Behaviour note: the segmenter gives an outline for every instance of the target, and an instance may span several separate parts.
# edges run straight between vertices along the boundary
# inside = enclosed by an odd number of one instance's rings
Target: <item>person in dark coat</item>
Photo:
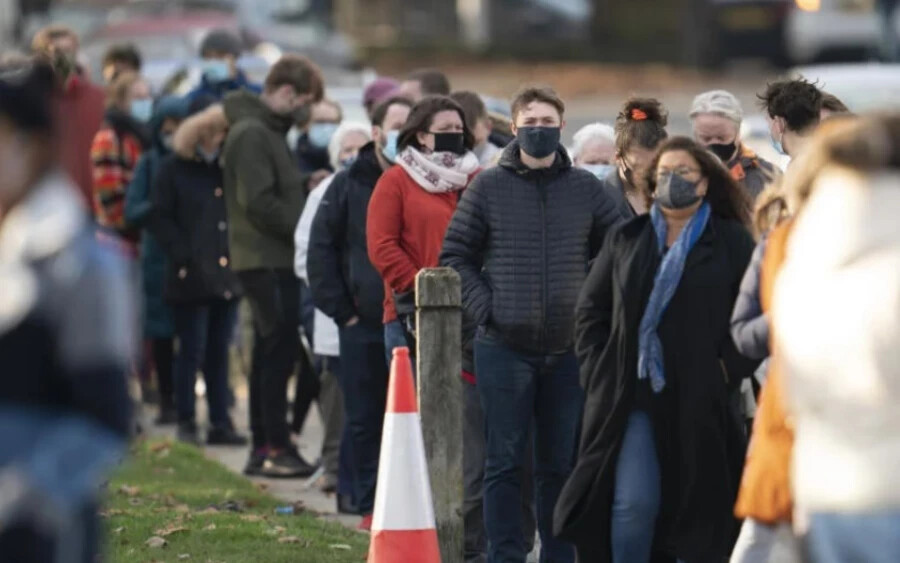
[[[729,333],[730,315],[754,246],[747,224],[747,196],[713,155],[690,139],[679,137],[664,143],[646,179],[655,201],[650,211],[615,228],[593,264],[578,301],[576,313],[576,346],[586,400],[577,464],[561,495],[555,511],[555,532],[576,545],[580,561],[647,563],[653,554],[685,561],[723,561],[730,552],[738,530],[732,514],[744,457],[745,436],[732,401],[743,379],[751,376],[756,363],[739,356]]]
[[[603,189],[614,202],[622,217],[628,219],[647,212],[649,204],[645,181],[646,173],[658,147],[668,136],[666,129],[667,115],[660,102],[651,98],[630,98],[616,118],[614,127],[616,139],[616,168],[602,180]]]
[[[552,509],[572,466],[583,399],[573,347],[574,305],[591,260],[601,248],[606,232],[622,219],[592,173],[572,166],[566,150],[559,142],[565,106],[553,90],[546,88],[525,88],[513,100],[512,111],[516,139],[504,151],[498,166],[480,173],[464,193],[446,234],[440,264],[454,268],[461,276],[464,309],[478,327],[474,348],[477,387],[484,412],[487,439],[484,484],[484,505],[489,561],[524,561],[526,556],[521,517],[521,472],[531,424],[534,428],[535,480],[538,528],[541,536],[541,561],[565,562],[574,560],[574,550],[552,534]]]
[[[200,84],[186,96],[190,101],[210,97],[220,102],[227,94],[235,91],[244,90],[257,94],[262,92],[261,86],[250,82],[246,75],[238,66],[238,61],[244,49],[244,45],[240,37],[228,29],[216,29],[207,34],[200,46],[200,56],[202,60],[202,74]]]
[[[3,483],[0,559],[22,563],[39,563],[64,560],[81,563],[97,562],[101,527],[97,513],[101,483],[125,454],[133,412],[126,376],[134,351],[136,320],[127,267],[122,258],[99,243],[77,187],[62,169],[63,156],[56,150],[53,71],[45,65],[22,61],[0,64],[0,281],[0,424],[0,479]]]
[[[179,345],[175,363],[175,384],[179,439],[192,443],[199,443],[195,414],[195,384],[197,371],[203,369],[211,426],[206,442],[212,445],[245,445],[246,438],[236,433],[228,411],[228,349],[241,290],[237,277],[231,270],[226,213],[219,156],[226,132],[224,128],[211,127],[202,113],[179,126],[174,138],[174,153],[162,159],[153,190],[153,213],[151,229],[168,258],[165,294],[167,301],[172,304]],[[200,100],[191,103],[191,110],[196,113],[212,100]]]
[[[171,424],[177,422],[174,401],[173,374],[174,356],[174,325],[171,309],[165,301],[163,288],[166,268],[166,257],[161,247],[146,227],[152,208],[152,190],[161,159],[172,151],[174,133],[180,122],[187,114],[187,102],[181,98],[169,97],[158,100],[149,128],[152,136],[151,148],[142,154],[131,181],[126,190],[124,214],[126,224],[133,228],[141,229],[141,247],[140,251],[143,299],[143,338],[150,342],[160,398],[160,409],[156,424]]]
[[[384,284],[368,257],[366,233],[367,209],[376,184],[391,163],[384,155],[389,138],[397,134],[407,119],[412,103],[406,99],[397,97],[389,99],[376,108],[372,117],[372,141],[361,148],[356,159],[348,169],[337,173],[325,193],[313,221],[307,257],[307,270],[311,293],[316,307],[338,324],[341,367],[341,387],[344,397],[345,415],[353,450],[353,496],[362,514],[373,513],[382,428],[388,381],[388,370],[385,362],[383,318]],[[338,511],[349,508],[349,499],[341,495],[338,499]]]

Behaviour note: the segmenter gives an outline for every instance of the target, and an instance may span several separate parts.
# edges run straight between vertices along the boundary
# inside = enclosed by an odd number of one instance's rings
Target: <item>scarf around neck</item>
[[[710,215],[710,206],[705,201],[698,209],[679,235],[672,247],[664,254],[654,278],[653,287],[639,327],[638,356],[638,380],[649,379],[653,393],[660,393],[665,386],[665,380],[662,344],[657,330],[662,317],[680,282],[688,255],[705,229]],[[654,204],[650,211],[651,221],[656,235],[658,251],[663,254],[667,238],[667,224],[658,204]]]
[[[425,154],[410,145],[401,152],[396,161],[413,179],[417,184],[430,193],[443,193],[459,191],[465,188],[469,181],[469,176],[479,168],[479,159],[471,150],[460,156],[450,152],[434,152],[430,154]]]

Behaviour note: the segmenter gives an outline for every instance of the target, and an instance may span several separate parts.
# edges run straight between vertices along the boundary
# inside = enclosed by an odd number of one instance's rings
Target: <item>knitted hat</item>
[[[395,91],[399,88],[400,84],[394,79],[386,77],[381,77],[376,79],[365,88],[363,98],[363,105],[366,107],[371,107],[386,99]]]
[[[227,29],[217,29],[210,32],[204,39],[200,48],[200,53],[201,57],[211,52],[233,55],[235,57],[239,57],[243,50],[243,42],[236,34]]]

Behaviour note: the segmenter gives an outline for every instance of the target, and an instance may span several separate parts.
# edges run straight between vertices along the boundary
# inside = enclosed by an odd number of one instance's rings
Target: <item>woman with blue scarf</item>
[[[696,563],[726,560],[738,531],[732,513],[743,463],[746,438],[733,400],[744,377],[750,377],[756,364],[738,355],[729,333],[730,314],[755,244],[746,227],[750,207],[741,189],[711,152],[683,136],[663,143],[646,179],[654,200],[649,213],[633,218],[613,231],[596,259],[580,296],[576,317],[576,346],[586,398],[579,459],[556,508],[555,531],[577,546],[580,561],[643,563],[660,560]]]

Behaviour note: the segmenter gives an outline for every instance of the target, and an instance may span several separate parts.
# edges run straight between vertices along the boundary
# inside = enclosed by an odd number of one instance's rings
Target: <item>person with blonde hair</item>
[[[724,90],[713,90],[698,95],[693,101],[689,115],[692,125],[694,139],[715,154],[729,170],[732,176],[746,191],[751,200],[755,200],[767,185],[779,178],[780,172],[776,166],[756,155],[754,151],[740,141],[740,127],[744,116],[741,104],[733,94]]]

